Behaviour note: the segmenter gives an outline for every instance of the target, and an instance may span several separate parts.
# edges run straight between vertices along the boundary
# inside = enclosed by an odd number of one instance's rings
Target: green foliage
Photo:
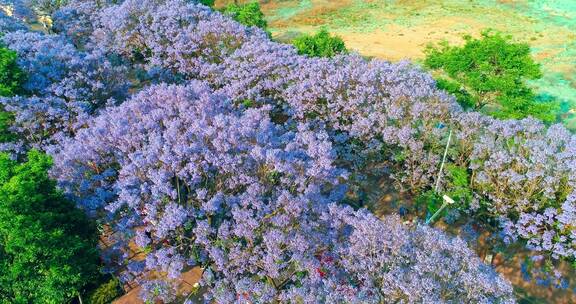
[[[2,111],[0,106],[0,143],[4,143],[13,141],[17,138],[16,134],[12,133],[9,129],[13,122],[13,114],[5,111]]]
[[[23,163],[14,162],[7,154],[0,154],[0,303],[65,303],[71,298],[77,295],[85,284],[95,278],[98,272],[98,261],[96,229],[83,212],[75,207],[73,203],[65,199],[55,187],[55,182],[50,179],[47,172],[51,165],[51,160],[49,156],[33,150],[28,153],[28,161]]]
[[[88,304],[106,304],[110,303],[115,299],[122,295],[122,292],[119,280],[113,277],[112,279],[105,283],[99,286],[91,295],[88,300]]]
[[[215,2],[215,0],[199,0],[198,2],[201,4],[205,5],[209,7],[213,7]]]
[[[415,199],[416,207],[426,214],[426,218],[428,218],[438,211],[444,202],[442,195],[447,195],[455,201],[455,205],[448,206],[439,214],[438,219],[446,216],[451,208],[467,208],[473,197],[473,193],[469,183],[470,177],[467,169],[449,163],[445,165],[443,177],[443,181],[445,184],[443,193],[437,193],[432,189],[422,193]]]
[[[465,168],[457,166],[453,164],[446,164],[446,173],[447,185],[446,194],[457,202],[459,206],[464,207],[472,201],[473,196],[473,192],[470,186],[469,179],[470,181],[468,170]]]
[[[340,53],[346,53],[347,51],[343,40],[339,37],[335,36],[331,36],[327,30],[323,29],[314,35],[304,35],[295,39],[293,44],[301,55],[306,55],[312,57],[332,57]]]
[[[19,92],[24,76],[23,72],[20,69],[17,64],[17,53],[14,51],[4,47],[0,47],[0,96],[5,96],[3,97],[12,96]]]
[[[17,56],[16,52],[4,47],[0,47],[0,96],[4,97],[8,97],[20,92],[24,78],[24,74],[18,66],[17,63]],[[6,112],[0,107],[0,143],[3,143],[15,140],[16,136],[8,130],[13,120],[13,114]]]
[[[239,5],[234,3],[227,6],[224,10],[224,14],[230,15],[233,19],[244,25],[249,26],[255,26],[265,30],[267,27],[267,23],[265,19],[262,11],[258,2],[250,2],[252,3],[243,4]]]
[[[416,207],[424,213],[426,219],[427,218],[431,217],[435,212],[439,210],[443,203],[443,200],[441,196],[432,190],[428,190],[428,191],[421,193],[415,200]],[[439,218],[446,216],[448,209],[449,208],[445,208],[439,215],[438,219]]]
[[[475,98],[467,91],[457,82],[442,78],[437,79],[437,87],[448,92],[455,96],[457,101],[462,107],[466,109],[475,108],[476,104]]]
[[[469,36],[465,37],[465,45],[461,47],[451,46],[446,42],[442,43],[438,46],[429,46],[426,50],[425,66],[439,73],[438,86],[455,95],[458,101],[463,107],[478,110],[482,110],[498,118],[506,119],[510,118],[519,119],[531,116],[538,118],[546,122],[553,122],[556,118],[556,112],[559,108],[557,103],[551,102],[537,102],[534,93],[526,84],[526,80],[534,80],[542,77],[540,66],[531,58],[529,45],[525,43],[515,43],[511,41],[511,37],[490,31],[484,31],[480,39],[475,39]]]

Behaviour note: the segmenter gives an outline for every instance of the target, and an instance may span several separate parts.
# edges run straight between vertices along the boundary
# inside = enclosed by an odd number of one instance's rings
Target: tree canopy
[[[267,29],[267,23],[261,10],[260,6],[258,2],[252,2],[245,4],[240,4],[233,3],[227,6],[224,10],[224,14],[230,15],[233,19],[242,24],[248,26],[255,26],[263,29]]]
[[[47,171],[50,167],[52,162],[49,156],[34,150],[28,153],[28,162],[19,163],[11,159],[8,154],[0,154],[0,303],[63,303],[80,292],[81,288],[96,276],[98,272],[97,240],[95,226],[89,221],[84,212],[78,209],[55,188],[55,182],[49,179]]]
[[[554,102],[545,103],[537,102],[533,90],[526,84],[526,80],[535,80],[542,77],[540,65],[535,62],[530,55],[530,48],[528,44],[513,42],[512,37],[493,31],[484,31],[479,39],[466,35],[464,46],[450,46],[447,41],[435,46],[431,45],[426,50],[425,66],[436,71],[438,78],[438,86],[455,95],[458,101],[463,107],[478,110],[482,110],[497,118],[510,118],[519,119],[532,116],[547,122],[555,121],[555,110],[557,106]]]

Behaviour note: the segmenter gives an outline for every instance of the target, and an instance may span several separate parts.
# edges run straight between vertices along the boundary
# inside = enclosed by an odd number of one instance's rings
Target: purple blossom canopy
[[[483,265],[460,240],[453,240],[428,228],[407,229],[394,217],[383,222],[366,212],[356,212],[331,204],[342,200],[348,173],[333,164],[337,155],[327,134],[318,124],[287,121],[281,126],[270,121],[270,106],[238,110],[226,96],[214,94],[207,84],[193,81],[184,86],[157,85],[143,90],[118,107],[110,107],[76,134],[55,157],[54,174],[69,193],[74,194],[85,208],[96,210],[102,206],[113,216],[121,215],[115,226],[125,238],[116,245],[126,253],[128,241],[134,237],[137,244],[148,249],[149,253],[142,267],[136,262],[126,270],[125,277],[141,277],[153,271],[166,273],[165,282],[170,282],[190,266],[201,265],[206,268],[202,283],[210,287],[207,296],[218,303],[248,300],[262,304],[275,300],[297,303],[340,302],[378,302],[383,299],[433,302],[439,299],[447,301],[476,300],[483,302],[512,301],[510,285],[491,269]],[[396,276],[406,276],[392,285],[384,283]],[[455,287],[460,291],[446,298],[445,291]],[[144,285],[168,286],[151,280]],[[430,287],[421,291],[423,283]]]

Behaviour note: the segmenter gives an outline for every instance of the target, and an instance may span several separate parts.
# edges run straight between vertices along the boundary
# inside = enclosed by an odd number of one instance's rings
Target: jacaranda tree
[[[123,275],[124,279],[139,280],[143,285],[143,297],[150,301],[161,299],[168,303],[176,297],[175,282],[182,272],[194,266],[205,268],[202,284],[207,287],[206,297],[216,302],[291,303],[378,303],[406,299],[411,302],[462,301],[508,303],[511,299],[511,285],[481,263],[461,241],[424,227],[411,229],[402,225],[397,218],[387,219],[385,223],[365,211],[356,213],[337,205],[346,190],[347,171],[335,165],[336,153],[326,132],[317,124],[304,124],[289,120],[279,125],[270,120],[270,106],[238,110],[226,96],[214,94],[205,83],[192,82],[186,86],[154,86],[142,91],[117,108],[110,108],[78,133],[57,156],[55,172],[62,184],[85,208],[95,210],[103,208],[115,214],[122,214],[114,224],[125,239],[119,239],[116,248],[122,253],[110,262],[121,263],[129,250],[128,243],[132,239],[147,255],[145,261],[131,261]]]

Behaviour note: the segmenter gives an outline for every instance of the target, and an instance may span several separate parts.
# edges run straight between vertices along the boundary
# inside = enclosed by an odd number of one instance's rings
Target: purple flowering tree
[[[394,219],[389,226],[367,213],[355,213],[329,204],[340,200],[344,196],[347,172],[334,165],[336,154],[326,132],[313,123],[304,124],[290,120],[279,126],[270,120],[270,106],[242,110],[237,108],[227,97],[213,93],[206,83],[192,82],[184,86],[158,85],[145,89],[120,106],[109,108],[76,134],[55,157],[54,173],[64,188],[89,210],[105,209],[119,233],[117,248],[126,253],[131,239],[147,252],[146,260],[129,263],[124,274],[125,279],[136,278],[144,283],[145,297],[170,299],[175,294],[170,284],[186,269],[198,265],[205,267],[203,283],[210,288],[207,297],[221,304],[246,300],[264,304],[276,300],[290,302],[346,301],[350,298],[357,302],[376,302],[380,299],[447,299],[495,299],[502,302],[511,301],[511,286],[479,261],[462,243],[445,237],[432,238],[435,234],[422,227],[412,232]],[[379,264],[355,269],[353,259],[363,260],[362,252],[346,246],[366,246],[358,242],[358,234],[378,223],[381,231],[371,231],[376,235],[389,236],[395,228],[397,239],[390,240],[390,249],[383,248],[376,253],[383,259],[396,260],[395,253],[403,257],[371,278],[366,277],[371,269]],[[426,293],[399,293],[421,284],[411,279],[397,282],[398,289],[384,284],[383,276],[395,276],[400,271],[434,281]],[[409,259],[430,267],[418,275],[409,266]],[[448,295],[444,294],[455,283],[467,292]],[[439,253],[425,258],[419,256],[435,250]],[[440,269],[453,274],[445,276],[437,273]],[[348,276],[354,277],[353,283],[342,279]],[[473,284],[473,280],[483,280],[483,284]],[[411,243],[425,242],[418,248]],[[376,238],[368,250],[379,242]]]
[[[27,96],[18,96],[11,98],[3,98],[1,101],[5,109],[15,114],[15,122],[13,129],[20,134],[27,143],[34,147],[43,148],[58,141],[60,137],[70,135],[83,124],[83,120],[108,104],[113,104],[124,99],[128,92],[128,80],[124,78],[127,71],[122,67],[115,66],[102,54],[95,52],[85,53],[79,51],[63,37],[55,35],[47,35],[36,32],[17,31],[5,35],[0,38],[7,47],[17,52],[18,56],[18,65],[26,75],[26,80],[22,86]]]

